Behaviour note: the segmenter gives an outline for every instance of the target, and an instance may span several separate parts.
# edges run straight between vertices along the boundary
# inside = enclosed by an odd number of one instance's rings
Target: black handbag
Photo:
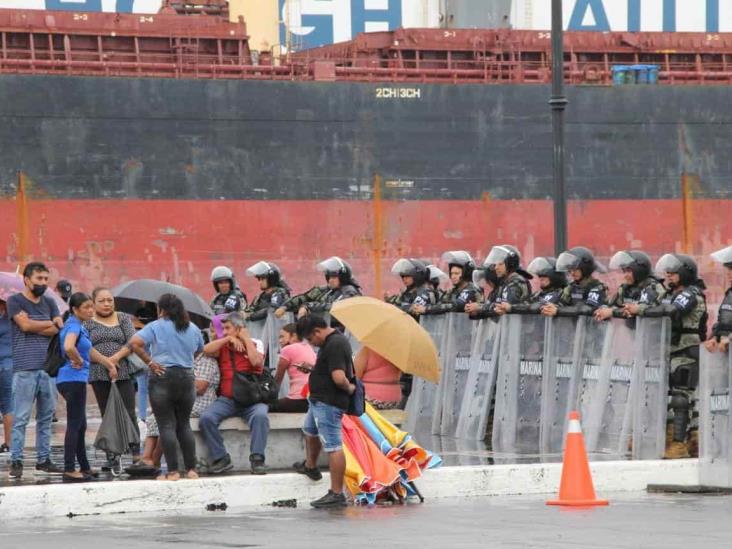
[[[60,369],[66,360],[62,355],[60,338],[59,334],[56,334],[50,338],[44,363],[44,371],[51,377],[57,377]]]
[[[354,375],[349,381],[354,384],[356,388],[353,394],[349,396],[349,400],[348,407],[346,411],[347,415],[359,417],[365,413],[365,388],[361,380],[355,376],[355,369],[353,364],[351,361],[351,371]]]
[[[260,375],[234,371],[232,388],[233,398],[240,406],[247,407],[260,403],[268,404],[275,401],[278,397],[279,393],[279,388],[269,369],[265,368]],[[233,350],[229,349],[232,368],[234,368],[234,354]]]

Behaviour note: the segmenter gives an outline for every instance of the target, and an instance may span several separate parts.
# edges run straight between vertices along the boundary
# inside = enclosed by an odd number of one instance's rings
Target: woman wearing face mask
[[[104,365],[107,369],[112,369],[113,365],[108,358],[102,355],[93,348],[89,335],[83,323],[91,320],[94,314],[94,308],[91,298],[85,294],[80,292],[72,295],[69,301],[70,314],[59,334],[62,350],[62,354],[65,360],[58,373],[56,380],[57,388],[66,401],[67,425],[64,443],[64,481],[77,482],[88,480],[98,475],[91,469],[86,453],[85,439],[86,427],[86,396],[91,361]],[[80,467],[80,471],[76,471],[76,460]]]
[[[109,359],[107,365],[91,360],[89,381],[94,392],[101,414],[104,415],[111,388],[112,382],[116,382],[117,387],[133,424],[137,427],[137,421],[135,409],[135,390],[134,381],[130,374],[130,366],[127,358],[131,352],[126,343],[136,334],[130,315],[115,311],[114,297],[108,288],[98,287],[92,293],[94,311],[93,318],[84,324],[95,350]],[[120,457],[109,454],[107,458],[108,462],[103,469],[109,470],[114,474],[121,473]],[[140,450],[139,443],[130,448],[135,462],[139,459]]]

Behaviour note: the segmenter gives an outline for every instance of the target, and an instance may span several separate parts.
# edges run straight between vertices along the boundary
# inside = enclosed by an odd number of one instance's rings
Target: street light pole
[[[553,146],[553,175],[554,191],[553,195],[554,211],[554,234],[555,252],[557,256],[563,251],[567,249],[567,215],[565,185],[564,156],[564,112],[568,101],[564,93],[564,60],[562,0],[552,0],[552,27],[551,31],[552,47],[552,94],[549,102],[552,112]]]

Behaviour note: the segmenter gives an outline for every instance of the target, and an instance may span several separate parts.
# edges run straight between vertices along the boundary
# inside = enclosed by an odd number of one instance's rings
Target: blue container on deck
[[[614,85],[622,85],[626,84],[626,76],[629,70],[629,67],[625,65],[617,65],[612,67],[612,76]]]
[[[659,65],[635,65],[631,67],[636,70],[637,74],[637,78],[636,80],[638,84],[656,84],[658,80]]]

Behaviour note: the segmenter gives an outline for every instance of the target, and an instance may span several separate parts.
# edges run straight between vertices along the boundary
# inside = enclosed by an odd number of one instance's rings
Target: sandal
[[[77,476],[73,473],[69,473],[65,472],[62,477],[63,482],[77,483],[82,482],[86,482],[89,480],[85,475]]]

